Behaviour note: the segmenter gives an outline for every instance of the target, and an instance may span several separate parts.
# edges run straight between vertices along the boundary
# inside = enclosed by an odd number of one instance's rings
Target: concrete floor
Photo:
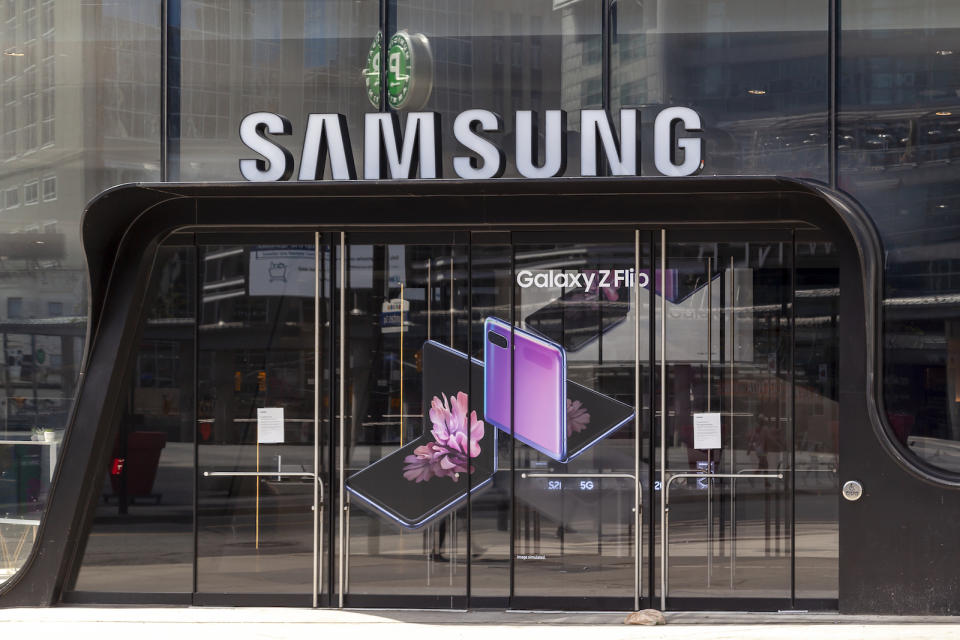
[[[359,610],[321,610],[282,608],[199,608],[181,607],[151,608],[60,607],[49,609],[0,609],[0,625],[8,637],[135,638],[139,640],[175,637],[179,640],[229,637],[233,640],[252,638],[296,638],[315,637],[360,639],[375,637],[399,640],[441,637],[445,640],[529,639],[532,633],[558,640],[647,638],[651,639],[708,638],[712,640],[750,640],[754,639],[805,640],[815,636],[820,640],[869,638],[879,640],[960,638],[960,618],[863,616],[840,616],[833,614],[668,613],[666,627],[624,627],[622,613],[549,613]]]

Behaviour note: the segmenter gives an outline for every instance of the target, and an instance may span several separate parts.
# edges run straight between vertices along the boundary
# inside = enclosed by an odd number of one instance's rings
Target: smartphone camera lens
[[[506,338],[492,331],[488,331],[488,340],[493,344],[501,348],[506,349],[508,346],[508,342]]]

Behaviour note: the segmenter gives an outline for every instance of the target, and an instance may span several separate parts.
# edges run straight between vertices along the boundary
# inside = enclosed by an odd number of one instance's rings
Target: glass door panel
[[[315,584],[322,594],[322,552],[324,473],[327,439],[327,420],[319,428],[315,421],[329,405],[328,355],[323,338],[329,326],[329,289],[322,284],[330,274],[330,259],[318,234],[301,234],[261,239],[261,244],[233,244],[209,237],[199,244],[200,311],[197,332],[198,367],[197,374],[197,589],[198,593],[312,594]]]
[[[497,461],[492,480],[483,490],[474,492],[470,497],[470,538],[473,549],[471,560],[470,602],[472,606],[505,606],[511,593],[513,500],[513,477],[511,471],[512,440],[485,419],[485,427],[494,431],[497,439]],[[470,333],[471,357],[484,362],[485,341],[484,320],[491,316],[509,319],[513,317],[511,307],[513,288],[513,251],[510,232],[478,232],[471,233],[470,285]]]
[[[658,461],[665,460],[666,511],[662,525],[667,534],[666,583],[670,599],[733,598],[780,599],[788,605],[792,596],[792,493],[790,489],[793,434],[793,326],[792,322],[793,244],[789,233],[771,231],[749,239],[737,233],[737,241],[717,242],[716,234],[700,235],[668,232],[666,267],[662,280],[666,333],[666,451],[658,451]]]
[[[641,444],[649,418],[648,320],[649,316],[649,242],[630,231],[565,234],[513,233],[514,293],[512,317],[488,316],[484,325],[487,416],[513,441],[514,501],[514,606],[554,606],[593,608],[630,608],[639,592],[638,480],[649,476]],[[641,429],[637,432],[635,416],[639,403]],[[500,461],[505,468],[512,460]]]
[[[483,426],[482,363],[470,364],[468,354],[468,243],[465,233],[418,234],[405,243],[403,235],[348,233],[346,237],[344,387],[343,453],[347,505],[342,565],[344,602],[348,606],[383,605],[449,607],[465,605],[467,568],[467,493],[471,484],[487,484],[493,472],[495,440],[492,430]]]
[[[346,606],[476,606],[629,608],[649,593],[647,575],[657,587],[652,596],[669,593],[671,608],[788,608],[802,598],[829,596],[833,578],[797,593],[797,574],[819,564],[833,526],[824,491],[797,505],[795,461],[812,474],[833,448],[811,441],[801,459],[796,459],[794,361],[817,360],[824,415],[832,413],[829,360],[836,350],[824,344],[796,356],[794,302],[798,279],[792,230],[741,232],[728,241],[716,233],[672,232],[663,265],[651,247],[659,233],[632,232],[438,232],[415,237],[345,234],[347,272],[342,275],[344,340],[342,384],[345,506],[338,568]],[[832,300],[836,290],[802,281],[803,295]],[[830,435],[807,419],[799,437]],[[637,525],[635,508],[645,494],[652,503]],[[811,534],[796,541],[794,513]],[[651,517],[657,524],[654,541],[644,533]],[[831,272],[817,273],[811,281],[830,283]],[[795,541],[811,559],[794,558]],[[659,448],[661,419],[665,419],[664,448]],[[659,411],[661,377],[666,413]]]
[[[839,340],[839,259],[835,243],[820,232],[798,230],[796,235],[795,399],[796,430],[795,445],[795,587],[797,598],[838,600],[839,591],[839,479],[839,399],[838,362]]]

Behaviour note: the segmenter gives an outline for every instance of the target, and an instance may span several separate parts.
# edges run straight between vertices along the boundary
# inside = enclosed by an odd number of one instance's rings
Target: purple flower
[[[471,411],[468,419],[468,395],[461,391],[456,396],[433,398],[429,415],[433,426],[432,433],[434,441],[416,448],[413,454],[405,457],[403,474],[406,479],[416,482],[423,482],[435,477],[448,477],[457,482],[460,473],[473,472],[474,468],[468,461],[479,456],[481,449],[478,442],[484,436],[484,423],[477,418],[476,411]]]
[[[567,436],[579,432],[585,429],[589,424],[591,417],[589,413],[579,400],[572,401],[567,398]]]

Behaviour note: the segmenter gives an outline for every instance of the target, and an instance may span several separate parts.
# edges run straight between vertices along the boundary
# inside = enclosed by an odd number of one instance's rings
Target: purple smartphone
[[[515,327],[511,335],[511,324],[489,316],[485,321],[484,406],[484,418],[505,433],[511,433],[519,440],[558,461],[566,460],[566,362],[564,349],[557,344]],[[511,338],[515,342],[513,362],[510,353]],[[511,397],[513,401],[513,411],[511,416]],[[511,380],[514,388],[511,394]]]

